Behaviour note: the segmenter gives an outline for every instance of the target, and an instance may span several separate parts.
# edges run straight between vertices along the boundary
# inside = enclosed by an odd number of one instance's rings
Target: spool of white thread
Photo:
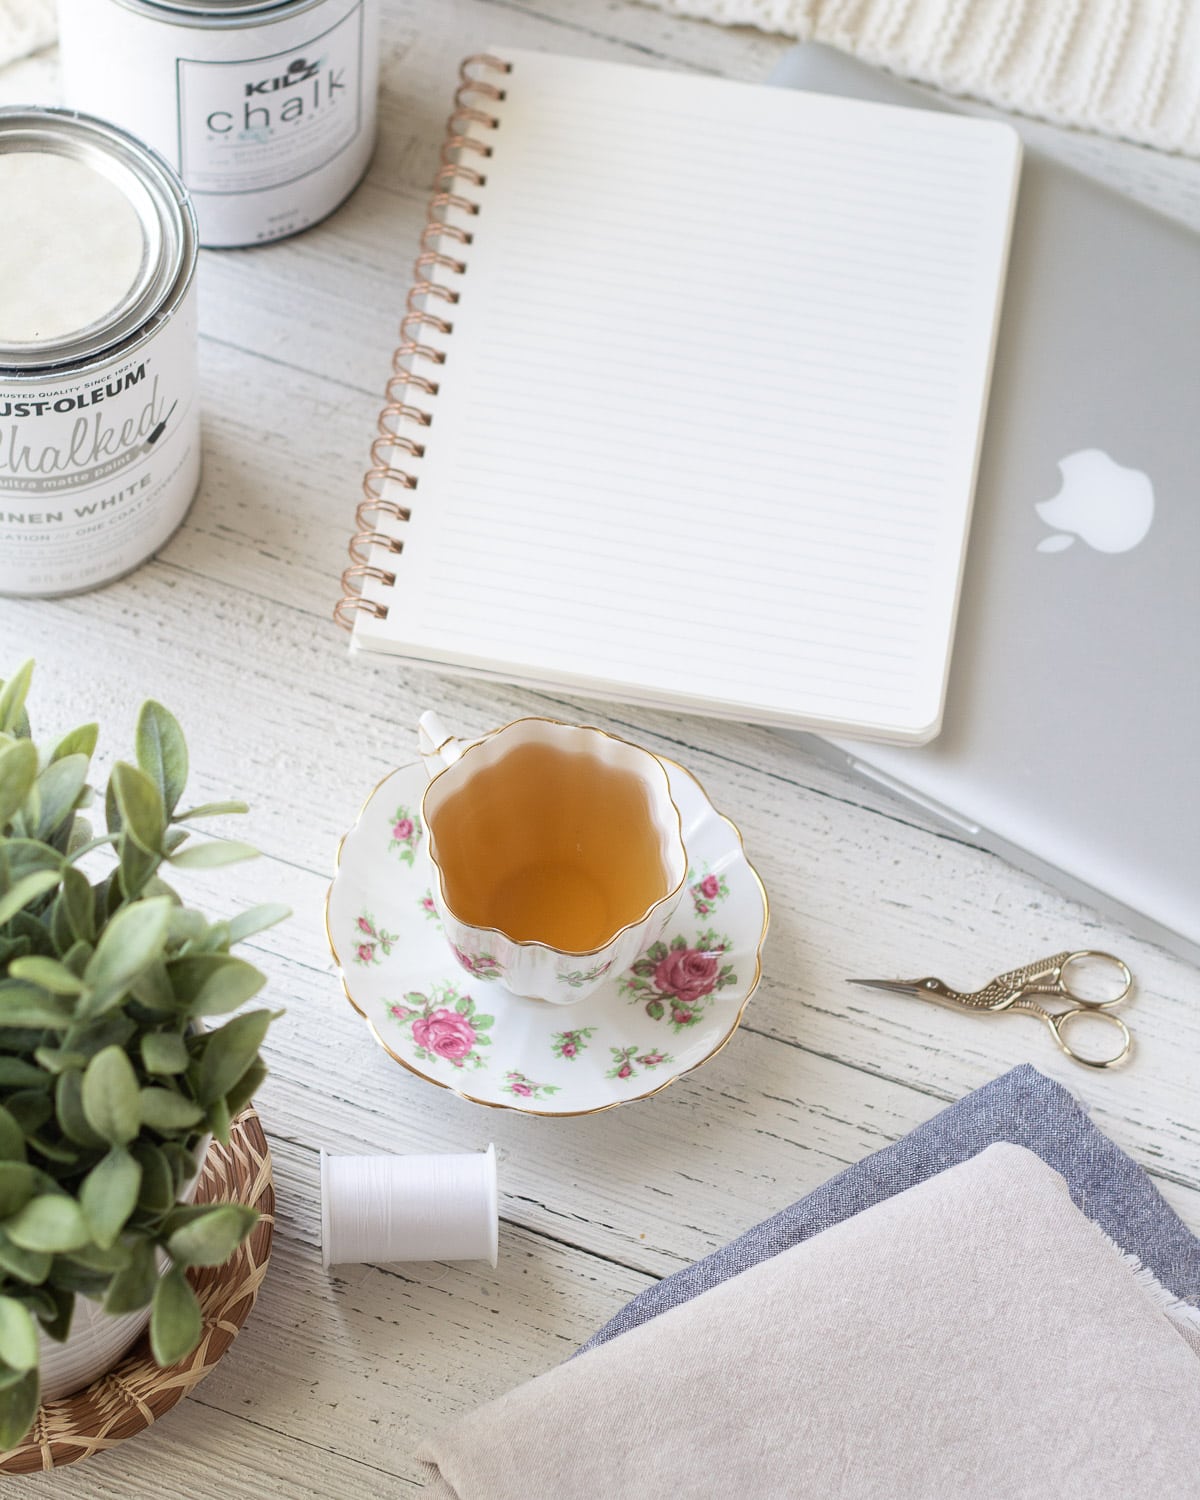
[[[498,1187],[495,1148],[490,1144],[486,1152],[455,1155],[370,1156],[330,1156],[322,1147],[321,1162],[323,1263],[327,1269],[336,1265],[372,1262],[486,1260],[495,1268],[498,1255]]]

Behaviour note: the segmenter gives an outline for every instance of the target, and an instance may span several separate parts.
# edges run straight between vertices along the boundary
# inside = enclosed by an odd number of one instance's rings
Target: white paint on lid
[[[145,230],[136,207],[123,188],[85,161],[48,151],[10,151],[0,157],[0,344],[37,344],[67,338],[106,320],[126,301],[143,274],[148,250]]]

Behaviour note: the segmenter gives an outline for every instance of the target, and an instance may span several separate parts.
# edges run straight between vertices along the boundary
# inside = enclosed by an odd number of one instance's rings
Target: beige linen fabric
[[[901,75],[1060,124],[1074,125],[1169,150],[1200,155],[1200,4],[1195,0],[644,0],[672,12],[831,44]]]
[[[1071,1202],[1062,1179],[1024,1148],[997,1144],[971,1160],[877,1205],[500,1398],[424,1444],[418,1454],[431,1468],[431,1494],[461,1500],[576,1500],[703,1497],[940,1500],[1155,1496],[1155,1500],[1195,1500],[1200,1472],[1200,1359],[1170,1319],[1166,1305]]]

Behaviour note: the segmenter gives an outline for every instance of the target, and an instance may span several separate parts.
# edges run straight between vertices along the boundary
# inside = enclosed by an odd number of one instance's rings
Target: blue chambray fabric
[[[582,1352],[629,1330],[869,1207],[970,1158],[995,1142],[1008,1142],[1029,1148],[1064,1177],[1075,1205],[1124,1250],[1136,1256],[1173,1294],[1200,1307],[1200,1243],[1157,1192],[1148,1175],[1094,1125],[1073,1094],[1029,1065],[1022,1065],[960,1100],[894,1144],[876,1152],[704,1259],[642,1291],[577,1352]]]

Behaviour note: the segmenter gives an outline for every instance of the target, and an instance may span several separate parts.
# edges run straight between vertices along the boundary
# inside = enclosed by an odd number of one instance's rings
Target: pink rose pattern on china
[[[498,960],[488,952],[475,955],[470,954],[451,943],[452,949],[460,965],[474,978],[497,979],[502,978],[502,969]]]
[[[571,1061],[580,1055],[586,1048],[597,1027],[589,1027],[557,1033],[551,1038],[551,1051],[565,1061]]]
[[[559,1092],[559,1086],[535,1082],[520,1071],[512,1070],[506,1073],[502,1091],[519,1100],[539,1100],[553,1095]]]
[[[435,923],[441,930],[441,924],[431,890],[427,889],[418,900],[418,904],[424,915]]]
[[[708,916],[715,910],[717,905],[727,897],[729,893],[727,881],[724,875],[716,875],[706,870],[700,878],[689,883],[689,892],[692,898],[695,912],[700,916]]]
[[[486,1059],[479,1049],[491,1045],[490,1031],[494,1024],[494,1016],[479,1013],[470,995],[460,994],[453,984],[431,985],[431,993],[409,992],[399,1001],[387,1003],[387,1012],[395,1022],[410,1028],[416,1057],[429,1062],[446,1061],[459,1070],[469,1066],[476,1069],[486,1067]]]
[[[373,916],[367,912],[363,912],[356,918],[353,937],[353,963],[368,967],[382,963],[381,955],[385,957],[391,954],[392,948],[398,940],[398,936],[376,926]]]
[[[637,1075],[637,1065],[650,1072],[658,1066],[676,1061],[672,1056],[661,1051],[653,1050],[638,1054],[636,1045],[623,1047],[609,1047],[612,1058],[612,1065],[605,1074],[607,1078],[623,1081]]]
[[[700,1019],[712,997],[721,990],[738,983],[732,964],[721,960],[731,947],[730,940],[709,929],[700,934],[693,945],[682,935],[674,936],[669,945],[661,941],[654,943],[620,980],[620,989],[635,1003],[642,1004],[647,1015],[654,1020],[666,1018],[677,1033],[693,1025]]]
[[[414,863],[416,845],[421,836],[421,823],[418,815],[403,805],[396,809],[390,823],[390,833],[389,852],[398,852],[399,859],[411,867]]]

